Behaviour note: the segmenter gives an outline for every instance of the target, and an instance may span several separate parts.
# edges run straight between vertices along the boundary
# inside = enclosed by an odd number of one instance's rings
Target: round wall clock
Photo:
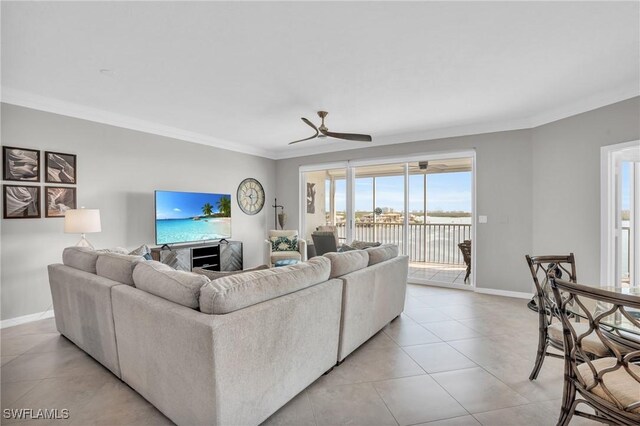
[[[260,182],[253,178],[247,178],[242,181],[239,186],[237,192],[237,201],[240,208],[245,214],[254,215],[261,211],[265,202],[265,195],[264,190]]]

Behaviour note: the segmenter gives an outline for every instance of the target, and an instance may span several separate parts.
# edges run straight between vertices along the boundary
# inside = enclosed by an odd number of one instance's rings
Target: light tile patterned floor
[[[266,421],[266,425],[432,425],[436,426],[489,425],[554,425],[558,416],[562,387],[562,360],[551,358],[546,360],[538,380],[530,383],[528,376],[533,365],[537,339],[537,315],[525,307],[527,300],[506,298],[444,288],[409,285],[405,313],[353,353],[339,366],[315,382]],[[126,385],[56,332],[52,319],[1,330],[2,356],[2,408],[69,408],[71,418],[63,423],[74,425],[161,425],[170,423],[162,414]],[[572,425],[598,424],[581,418],[574,418]]]
[[[438,283],[452,283],[464,285],[470,285],[469,281],[464,282],[464,278],[466,273],[466,266],[462,265],[452,265],[433,263],[411,262],[409,265],[409,281],[416,280],[420,282],[426,281]]]

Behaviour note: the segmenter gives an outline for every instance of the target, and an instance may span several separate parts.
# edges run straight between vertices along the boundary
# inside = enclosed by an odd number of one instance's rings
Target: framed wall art
[[[3,219],[10,219],[39,218],[41,217],[40,203],[41,195],[41,187],[37,186],[9,185],[3,185]]]
[[[3,180],[8,181],[15,181],[40,182],[40,150],[3,146]]]
[[[54,217],[64,217],[67,210],[77,208],[76,195],[76,187],[65,187],[45,186],[45,199],[46,203],[45,210],[45,217],[49,218]]]
[[[77,169],[77,159],[76,155],[55,152],[45,151],[45,182],[48,183],[71,184],[77,184],[77,177],[76,173]]]

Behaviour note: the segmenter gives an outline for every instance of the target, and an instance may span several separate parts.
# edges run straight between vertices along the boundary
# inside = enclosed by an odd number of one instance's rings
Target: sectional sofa
[[[243,273],[212,280],[202,275],[174,270],[163,264],[138,257],[99,252],[75,247],[63,250],[63,263],[48,266],[57,330],[102,364],[139,393],[173,421],[181,425],[258,425],[400,314],[403,310],[409,258],[399,255],[396,246],[381,247],[318,257],[297,265]]]

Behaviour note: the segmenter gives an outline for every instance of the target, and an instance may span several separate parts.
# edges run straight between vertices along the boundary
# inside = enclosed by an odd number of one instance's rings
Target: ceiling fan
[[[317,114],[322,119],[321,126],[317,127],[309,120],[303,117],[300,119],[316,131],[313,136],[299,140],[294,141],[289,143],[289,145],[313,139],[317,137],[320,138],[329,137],[354,141],[369,142],[373,141],[370,135],[361,134],[345,133],[330,132],[325,125],[324,120],[329,113],[325,111],[318,111]]]

